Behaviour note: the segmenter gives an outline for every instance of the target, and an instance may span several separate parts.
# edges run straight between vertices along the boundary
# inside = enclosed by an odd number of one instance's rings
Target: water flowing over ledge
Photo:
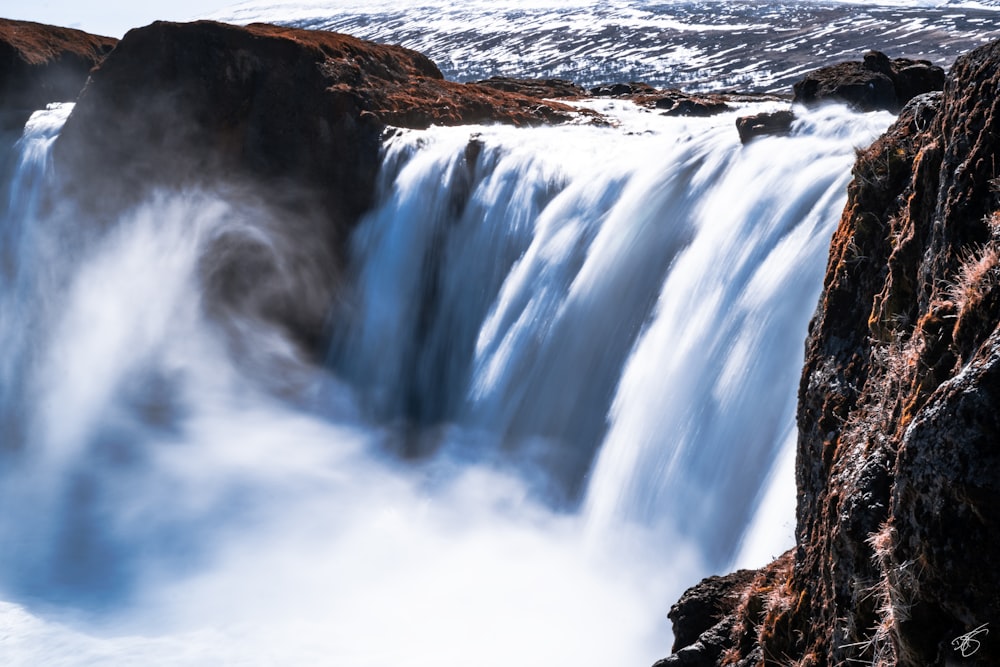
[[[789,529],[752,547],[744,535],[790,427],[802,339],[818,293],[825,249],[841,209],[855,146],[868,143],[889,121],[888,114],[857,115],[831,108],[803,116],[792,135],[739,146],[731,118],[671,120],[621,105],[619,128],[437,128],[399,133],[386,144],[379,201],[354,233],[345,295],[331,308],[332,346],[325,367],[306,361],[252,299],[212,307],[217,267],[268,268],[262,275],[279,283],[295,270],[294,232],[223,189],[162,191],[102,228],[54,200],[46,189],[47,147],[69,108],[38,113],[26,129],[3,223],[5,241],[0,392],[6,429],[0,487],[1,519],[0,588],[11,665],[70,659],[75,664],[199,664],[217,661],[450,665],[480,654],[486,664],[642,664],[666,653],[665,604],[696,578],[786,547]]]

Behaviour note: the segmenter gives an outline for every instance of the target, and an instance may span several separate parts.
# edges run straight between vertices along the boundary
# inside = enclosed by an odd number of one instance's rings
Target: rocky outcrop
[[[259,217],[296,238],[294,257],[275,257],[276,248],[246,235],[222,235],[211,266],[204,268],[213,308],[245,307],[248,293],[264,296],[253,312],[286,329],[308,354],[322,355],[326,317],[349,230],[371,203],[379,164],[382,133],[388,125],[419,129],[435,124],[502,122],[523,125],[562,121],[574,117],[571,108],[515,93],[445,81],[433,62],[416,52],[399,47],[378,45],[343,35],[257,24],[242,28],[208,21],[183,24],[160,22],[129,32],[93,74],[55,145],[54,159],[62,184],[61,197],[98,224],[110,224],[123,211],[162,189],[178,191],[188,188],[225,192],[228,201],[252,200]],[[290,265],[306,267],[303,280],[291,285],[268,279]]]
[[[20,129],[32,111],[43,108],[50,102],[74,101],[86,82],[89,71],[102,60],[118,41],[112,38],[93,35],[81,31],[24,21],[0,19],[0,125],[4,129]]]
[[[790,110],[781,110],[770,112],[765,112],[737,118],[736,123],[738,133],[742,144],[746,144],[756,137],[764,136],[783,135],[789,133],[795,118],[794,112]]]
[[[687,591],[671,608],[668,614],[674,629],[673,655],[655,663],[654,667],[680,667],[713,664],[718,661],[729,646],[735,623],[735,612],[747,591],[754,585],[756,573],[746,570],[741,570],[723,577],[709,577]]]
[[[102,164],[101,189],[119,184],[115,196],[126,198],[138,188],[203,180],[213,174],[293,181],[301,187],[324,192],[326,209],[349,221],[367,205],[377,158],[379,134],[386,125],[421,128],[434,124],[493,122],[528,124],[570,119],[571,109],[520,95],[444,81],[434,63],[412,50],[369,43],[343,35],[258,24],[243,28],[205,21],[187,24],[160,22],[129,32],[105,63],[95,71],[57,144],[56,159],[77,176],[91,171],[89,164]]]
[[[845,62],[821,68],[812,72],[794,84],[794,102],[809,105],[832,101],[845,103],[860,111],[887,110],[896,112],[913,97],[928,92],[939,91],[944,87],[944,70],[925,60],[893,59],[878,51],[867,52],[862,61]]]
[[[477,85],[511,93],[516,93],[542,99],[557,99],[561,98],[574,99],[589,97],[589,91],[569,81],[561,79],[526,79],[495,76],[488,79],[475,82]]]
[[[991,565],[1000,559],[1000,347],[1000,99],[1000,41],[961,57],[951,70],[943,95],[931,93],[911,99],[887,133],[857,157],[847,205],[833,240],[820,306],[810,327],[799,401],[797,546],[790,563],[787,556],[761,570],[730,618],[733,630],[722,656],[691,664],[827,666],[853,664],[924,666],[1000,664],[1000,641],[992,636],[1000,623],[1000,576]]]
[[[732,110],[727,98],[721,95],[709,94],[691,94],[675,89],[667,89],[648,96],[644,95],[637,101],[642,104],[649,105],[669,116],[689,116],[706,117]]]
[[[787,103],[788,97],[783,95],[746,93],[731,91],[704,93],[690,93],[675,88],[659,89],[642,82],[605,84],[590,89],[589,94],[594,97],[610,97],[629,100],[644,108],[657,111],[666,116],[677,117],[707,117],[735,110],[735,104],[783,101]]]

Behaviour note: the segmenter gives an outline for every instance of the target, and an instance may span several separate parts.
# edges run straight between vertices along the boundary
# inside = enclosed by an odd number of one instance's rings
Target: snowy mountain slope
[[[495,75],[568,78],[584,85],[638,79],[658,86],[676,86],[691,90],[785,91],[804,72],[831,61],[856,58],[867,49],[878,49],[894,57],[926,58],[946,67],[959,54],[999,36],[996,2],[886,2],[875,4],[846,2],[705,2],[578,1],[570,4],[545,1],[421,0],[401,9],[398,2],[312,1],[283,2],[251,0],[214,14],[210,18],[238,23],[265,21],[341,32],[376,41],[401,44],[431,56],[449,79],[468,81]]]

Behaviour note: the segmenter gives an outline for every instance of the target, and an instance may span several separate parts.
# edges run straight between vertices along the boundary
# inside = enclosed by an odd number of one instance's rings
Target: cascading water
[[[53,105],[49,110],[35,114],[28,123],[23,137],[15,146],[6,162],[10,163],[4,173],[10,174],[3,190],[6,205],[0,224],[0,279],[4,288],[0,292],[0,320],[5,324],[0,329],[0,426],[3,430],[5,448],[19,447],[23,442],[18,417],[26,407],[26,365],[32,353],[31,346],[39,314],[32,311],[45,303],[40,294],[51,271],[45,245],[36,238],[33,223],[38,217],[40,201],[37,192],[50,170],[49,157],[50,148],[73,105]]]
[[[790,435],[802,339],[819,290],[828,238],[842,208],[854,147],[868,143],[890,120],[884,113],[861,116],[834,108],[804,114],[791,136],[738,145],[731,114],[713,119],[669,119],[620,104],[603,108],[620,126],[435,128],[398,134],[387,142],[378,204],[356,229],[343,296],[331,305],[331,347],[326,365],[315,365],[249,300],[214,308],[210,284],[222,250],[228,264],[242,261],[232,248],[253,247],[252,263],[290,294],[313,277],[296,273],[294,229],[229,192],[160,192],[110,225],[99,226],[54,200],[45,186],[46,150],[69,107],[34,115],[21,142],[3,231],[0,405],[5,429],[0,458],[0,656],[5,664],[329,664],[357,666],[466,664],[647,664],[670,650],[664,611],[697,578],[788,547],[790,529],[749,549],[744,534]],[[772,494],[791,512],[792,494],[784,477]],[[770,513],[760,525],[784,522]]]
[[[731,117],[709,120],[627,119],[637,126],[622,130],[571,128],[537,131],[446,129],[397,137],[388,149],[384,203],[358,231],[355,247],[359,279],[356,305],[341,319],[351,323],[333,365],[354,380],[373,415],[402,421],[398,447],[474,449],[532,466],[546,501],[570,505],[583,496],[583,515],[597,527],[623,521],[660,525],[696,545],[713,571],[732,561],[774,461],[793,437],[796,380],[802,364],[802,341],[818,295],[830,235],[843,206],[854,146],[865,144],[888,122],[888,113],[863,117],[832,107],[805,117],[794,136],[740,146],[731,132]],[[444,424],[449,432],[427,437],[427,426]]]
[[[645,525],[666,520],[688,540],[696,541],[713,570],[730,562],[756,507],[761,485],[781,451],[793,447],[797,380],[800,373],[806,327],[816,304],[831,235],[843,206],[853,152],[843,152],[844,145],[862,145],[889,119],[887,114],[862,121],[829,108],[802,121],[795,136],[750,144],[734,153],[719,173],[697,173],[681,188],[680,209],[690,211],[689,223],[695,230],[692,240],[659,287],[657,306],[625,369],[610,411],[610,427],[594,471],[587,499],[587,511],[596,522],[637,521]],[[679,203],[671,200],[655,219],[668,219]],[[794,518],[792,502],[786,502],[787,535]],[[788,500],[794,496],[791,474],[783,477]]]

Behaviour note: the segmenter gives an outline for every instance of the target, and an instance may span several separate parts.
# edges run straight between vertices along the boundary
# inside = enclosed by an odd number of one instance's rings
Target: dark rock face
[[[752,581],[756,573],[746,570],[741,570],[725,576],[709,577],[687,591],[671,608],[668,614],[674,628],[674,651],[695,643],[702,634],[720,621],[736,607],[739,597]]]
[[[735,622],[734,613],[744,595],[756,578],[757,572],[743,570],[721,577],[709,577],[690,589],[671,607],[668,616],[672,623],[674,634],[673,655],[657,662],[653,667],[710,667],[716,664],[729,643]]]
[[[981,569],[1000,554],[990,531],[1000,517],[1000,472],[995,445],[996,409],[992,370],[1000,311],[994,296],[993,252],[1000,229],[991,222],[998,205],[991,166],[998,151],[995,90],[1000,49],[994,44],[961,58],[952,70],[943,99],[931,95],[914,98],[889,132],[858,158],[847,210],[834,238],[821,311],[812,326],[800,395],[800,444],[799,489],[798,542],[804,547],[796,582],[810,603],[815,624],[806,643],[834,661],[883,655],[897,665],[932,665],[959,658],[951,640],[1000,617],[1000,578]],[[997,649],[985,645],[964,664],[997,664]],[[821,640],[817,629],[829,628]]]
[[[333,298],[347,233],[370,204],[380,160],[381,136],[387,125],[410,127],[490,121],[523,124],[555,122],[573,117],[570,108],[513,93],[444,81],[434,63],[412,50],[369,43],[345,35],[256,24],[243,28],[206,21],[186,24],[159,22],[129,32],[91,77],[56,144],[54,158],[63,189],[60,196],[99,224],[109,224],[122,212],[160,190],[209,189],[237,202],[250,198],[270,227],[296,239],[293,253],[279,257],[257,239],[225,234],[205,271],[210,308],[243,309],[249,302],[245,295],[250,291],[264,300],[251,302],[255,313],[286,329],[312,355],[322,354],[326,313]],[[269,280],[289,264],[310,267],[298,282]]]
[[[762,136],[783,135],[789,132],[795,119],[795,113],[789,110],[782,110],[773,112],[765,112],[749,116],[737,117],[736,124],[741,143],[746,144],[754,138]]]
[[[1000,558],[1000,341],[1000,100],[1000,41],[961,57],[951,70],[943,94],[918,95],[907,104],[886,134],[858,155],[846,208],[833,239],[821,304],[810,327],[799,404],[797,545],[791,567],[781,559],[762,569],[733,614],[729,645],[715,664],[740,665],[1000,665],[1000,641],[992,636],[1000,622],[1000,577],[993,566]]]
[[[896,112],[912,98],[923,93],[942,90],[944,83],[944,70],[927,61],[916,61],[908,59],[890,59],[883,53],[872,51],[866,54],[862,62],[845,62],[815,70],[794,85],[794,102],[812,106],[827,101],[836,101],[845,103],[860,111],[887,110]]]
[[[22,21],[0,19],[0,124],[5,129],[20,130],[32,111],[43,108],[50,102],[74,101],[86,82],[89,71],[103,59],[117,43],[116,39],[92,35],[81,31]]]

